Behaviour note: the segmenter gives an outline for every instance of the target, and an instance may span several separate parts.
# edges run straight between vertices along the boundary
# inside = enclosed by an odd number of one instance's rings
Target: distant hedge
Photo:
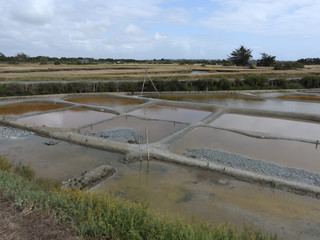
[[[266,89],[300,88],[315,88],[320,86],[320,76],[308,76],[298,80],[293,84],[282,78],[271,81],[266,76],[262,75],[251,74],[243,77],[230,80],[226,78],[209,79],[191,80],[153,80],[154,85],[148,80],[144,85],[144,92],[154,92],[156,87],[158,92],[173,91],[205,91],[228,90],[243,90]],[[143,82],[130,81],[120,82],[122,81],[102,82],[57,82],[39,83],[26,83],[22,84],[16,83],[6,83],[0,84],[0,97],[11,96],[38,95],[52,94],[75,93],[109,92],[125,92],[134,93],[141,92],[143,84]]]

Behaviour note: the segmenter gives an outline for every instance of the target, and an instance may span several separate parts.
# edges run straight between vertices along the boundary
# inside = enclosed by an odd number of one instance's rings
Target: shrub
[[[254,87],[265,87],[267,85],[268,79],[267,77],[263,75],[258,75],[254,74],[252,75],[247,75],[245,76],[243,81],[245,85],[251,86]]]
[[[315,76],[315,75],[313,76],[307,76],[302,78],[300,82],[301,82],[302,85],[306,88],[319,88],[320,86],[320,76]]]

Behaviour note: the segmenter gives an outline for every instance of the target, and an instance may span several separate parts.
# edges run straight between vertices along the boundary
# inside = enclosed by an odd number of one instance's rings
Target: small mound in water
[[[88,172],[84,172],[81,176],[70,179],[66,182],[63,182],[62,187],[65,188],[70,188],[74,190],[79,189],[83,189],[87,187],[89,188],[97,184],[103,180],[112,176],[116,173],[116,169],[110,166],[107,165],[103,165],[99,167]]]
[[[9,138],[19,138],[26,137],[33,134],[32,132],[20,129],[8,127],[6,126],[0,126],[0,137]]]
[[[140,135],[138,135],[134,129],[129,128],[127,129],[120,129],[108,130],[96,132],[89,132],[89,135],[104,138],[106,138],[113,141],[126,142],[132,143],[136,143],[136,144],[140,142],[144,139],[144,137]]]
[[[320,174],[310,172],[300,169],[291,168],[282,166],[272,163],[260,160],[253,159],[247,158],[242,156],[221,151],[214,150],[210,149],[187,149],[184,153],[185,156],[199,159],[203,159],[209,162],[211,162],[229,167],[245,170],[252,172],[270,176],[312,185],[320,186]]]

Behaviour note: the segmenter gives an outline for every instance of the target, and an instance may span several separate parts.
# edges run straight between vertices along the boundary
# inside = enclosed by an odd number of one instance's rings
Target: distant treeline
[[[109,64],[132,63],[137,63],[170,64],[190,64],[217,65],[230,66],[234,64],[228,59],[214,59],[210,60],[206,59],[165,59],[163,58],[159,59],[147,60],[125,59],[101,58],[97,59],[93,58],[77,57],[60,57],[62,58],[43,56],[31,57],[24,53],[18,53],[14,56],[6,56],[0,52],[0,63],[18,64],[21,63],[32,63],[44,65],[49,64],[54,64],[58,65],[60,64],[79,65],[102,64]],[[320,64],[320,58],[307,58],[303,59],[296,61],[302,65]],[[288,66],[288,64],[297,63],[294,61],[277,61],[278,66],[284,65]],[[250,65],[258,63],[256,60],[250,60]]]
[[[284,89],[288,88],[292,89],[301,88],[320,88],[320,76],[308,76],[304,77],[300,80],[287,80],[282,78],[271,80],[267,77],[262,75],[248,75],[243,78],[239,78],[231,80],[226,78],[210,79],[205,79],[189,81],[169,80],[154,80],[153,82],[156,88],[159,92],[172,91],[205,91],[228,90],[245,90],[268,89]],[[0,97],[11,96],[37,95],[50,94],[77,93],[108,92],[127,92],[133,94],[141,92],[143,83],[142,81],[136,82],[131,81],[129,82],[110,82],[58,82],[19,84],[21,83],[6,83],[0,84]],[[155,90],[151,82],[146,82],[143,91],[154,92]]]
[[[0,52],[0,63],[3,62],[11,64],[28,63],[34,63],[46,65],[47,64],[57,64],[55,65],[64,64],[76,65],[97,64],[109,64],[132,63],[144,63],[167,64],[171,64],[175,63],[182,64],[198,64],[217,65],[215,64],[224,65],[232,65],[231,61],[225,60],[219,60],[221,59],[216,60],[198,59],[166,59],[162,58],[160,59],[146,60],[124,59],[102,58],[97,59],[93,58],[89,58],[79,57],[75,58],[71,57],[60,57],[62,58],[43,56],[31,57],[24,53],[18,53],[14,56],[6,56]]]
[[[320,58],[303,58],[301,59],[300,59],[297,61],[305,65],[319,65],[320,63]]]

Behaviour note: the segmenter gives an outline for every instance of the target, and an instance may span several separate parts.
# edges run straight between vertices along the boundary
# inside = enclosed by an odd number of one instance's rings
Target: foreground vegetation
[[[175,221],[162,216],[150,210],[147,206],[131,202],[112,196],[100,195],[81,191],[61,190],[59,183],[46,179],[35,178],[34,172],[30,167],[19,164],[17,165],[12,164],[4,158],[0,157],[0,190],[4,196],[14,199],[14,204],[22,208],[33,206],[37,211],[48,212],[55,215],[58,220],[68,224],[73,228],[77,235],[89,239],[208,239],[253,240],[257,239],[261,240],[274,239],[278,237],[263,236],[260,231],[254,231],[246,226],[239,234],[234,227],[228,225],[224,225],[217,227],[213,227],[206,224],[190,224],[182,220]]]

